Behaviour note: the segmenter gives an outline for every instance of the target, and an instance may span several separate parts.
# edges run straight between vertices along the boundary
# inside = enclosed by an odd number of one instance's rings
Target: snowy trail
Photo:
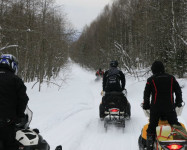
[[[28,90],[28,94],[30,98],[29,105],[34,114],[32,122],[30,127],[40,129],[41,134],[47,141],[50,145],[52,150],[56,147],[54,146],[61,144],[64,150],[105,150],[103,149],[111,150],[115,149],[122,150],[138,150],[137,141],[143,126],[147,121],[140,106],[142,100],[145,81],[138,82],[132,78],[127,77],[127,83],[126,87],[128,91],[128,99],[131,104],[131,110],[132,114],[131,119],[126,121],[126,125],[125,129],[119,128],[110,125],[106,133],[103,123],[99,118],[99,104],[102,98],[100,94],[102,87],[102,81],[96,82],[94,81],[95,77],[93,72],[88,71],[75,64],[70,63],[69,70],[68,69],[69,78],[67,82],[62,89],[58,91],[58,87],[54,85],[50,85],[50,87],[42,86],[42,91],[38,93],[37,88],[31,89],[33,83],[27,84]],[[184,117],[181,117],[182,122],[187,121]]]

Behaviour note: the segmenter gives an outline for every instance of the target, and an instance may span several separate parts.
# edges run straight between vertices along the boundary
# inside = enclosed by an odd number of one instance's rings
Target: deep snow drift
[[[50,83],[48,88],[46,83],[42,85],[42,91],[38,93],[38,85],[35,85],[33,89],[31,89],[34,83],[27,83],[27,93],[30,98],[29,102],[29,106],[33,112],[33,119],[31,123],[31,128],[38,128],[43,136],[51,146],[51,150],[55,149],[55,146],[61,144],[64,150],[111,150],[115,149],[120,150],[138,150],[138,140],[142,127],[149,120],[144,115],[140,105],[142,103],[144,86],[145,86],[146,80],[138,81],[132,77],[126,76],[126,88],[128,92],[128,99],[131,104],[131,111],[132,115],[130,120],[127,120],[125,129],[119,128],[112,126],[105,132],[103,124],[99,118],[99,104],[101,100],[102,81],[96,82],[94,81],[95,77],[95,72],[88,71],[73,63],[69,63],[67,69],[62,71],[61,76],[53,82],[60,84],[61,86],[62,79],[67,78],[61,89],[57,86]],[[183,86],[183,98],[185,102],[187,98],[187,79],[182,79],[178,80],[181,86]],[[178,119],[183,122],[187,121],[187,109],[185,106],[182,116]]]

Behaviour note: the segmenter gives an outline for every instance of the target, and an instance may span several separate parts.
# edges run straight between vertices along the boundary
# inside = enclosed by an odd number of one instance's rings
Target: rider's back
[[[152,94],[152,98],[151,105],[153,110],[160,111],[172,111],[174,108],[174,101],[173,92],[179,90],[178,94],[179,92],[180,94],[180,90],[177,83],[176,84],[176,80],[174,76],[165,73],[161,73],[159,74],[158,74],[151,76],[148,80],[147,84],[149,84],[151,88],[150,89]],[[145,96],[150,94],[148,90],[145,90]]]
[[[121,92],[123,89],[124,91],[125,82],[125,78],[123,73],[121,72],[123,71],[121,71],[116,68],[113,68],[109,69],[109,70],[105,72],[103,79],[103,90],[106,92],[116,91]]]

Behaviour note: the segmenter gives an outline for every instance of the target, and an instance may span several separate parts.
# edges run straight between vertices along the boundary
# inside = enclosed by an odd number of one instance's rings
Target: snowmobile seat
[[[108,111],[109,108],[115,108],[113,107],[118,108],[121,110],[119,111],[124,111],[125,107],[127,104],[127,100],[125,96],[124,97],[123,93],[119,92],[111,92],[105,95],[105,107]]]

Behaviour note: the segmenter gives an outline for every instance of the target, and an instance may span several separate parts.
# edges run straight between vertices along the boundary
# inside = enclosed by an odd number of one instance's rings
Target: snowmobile
[[[25,111],[25,116],[26,116],[24,120],[20,123],[16,124],[16,140],[19,146],[18,150],[50,150],[50,147],[48,143],[43,138],[39,133],[39,130],[37,128],[33,129],[32,130],[29,126],[32,119],[33,112],[30,110],[28,106],[27,107]],[[57,146],[55,150],[62,150],[62,146],[60,145],[58,146]],[[2,143],[0,141],[0,150],[5,150],[3,147]]]
[[[131,103],[127,102],[127,106],[125,108],[121,103],[119,98],[119,100],[118,102],[118,97],[115,97],[116,93],[117,95],[119,94],[123,94],[120,92],[112,92],[113,98],[116,100],[113,100],[109,101],[105,107],[105,113],[104,111],[105,116],[104,121],[104,126],[107,131],[107,126],[112,124],[116,126],[125,128],[125,119],[130,119],[130,114],[131,116],[130,109],[130,104]],[[128,107],[129,109],[126,108]],[[130,111],[127,111],[128,110]]]
[[[100,76],[96,76],[95,81],[96,82],[102,80],[102,77]]]
[[[154,146],[153,150],[187,150],[187,134],[186,129],[182,128],[178,126],[173,125],[172,127],[168,124],[164,125],[161,125],[157,126],[156,131],[156,136],[154,144]],[[147,150],[146,144],[146,140],[144,139],[143,139],[142,135],[140,135],[138,140],[139,150]],[[176,108],[177,115],[179,116],[182,112],[182,110],[184,106],[184,103],[183,106],[179,108]],[[148,117],[149,117],[150,113],[150,111],[148,110],[144,110],[145,115]]]

